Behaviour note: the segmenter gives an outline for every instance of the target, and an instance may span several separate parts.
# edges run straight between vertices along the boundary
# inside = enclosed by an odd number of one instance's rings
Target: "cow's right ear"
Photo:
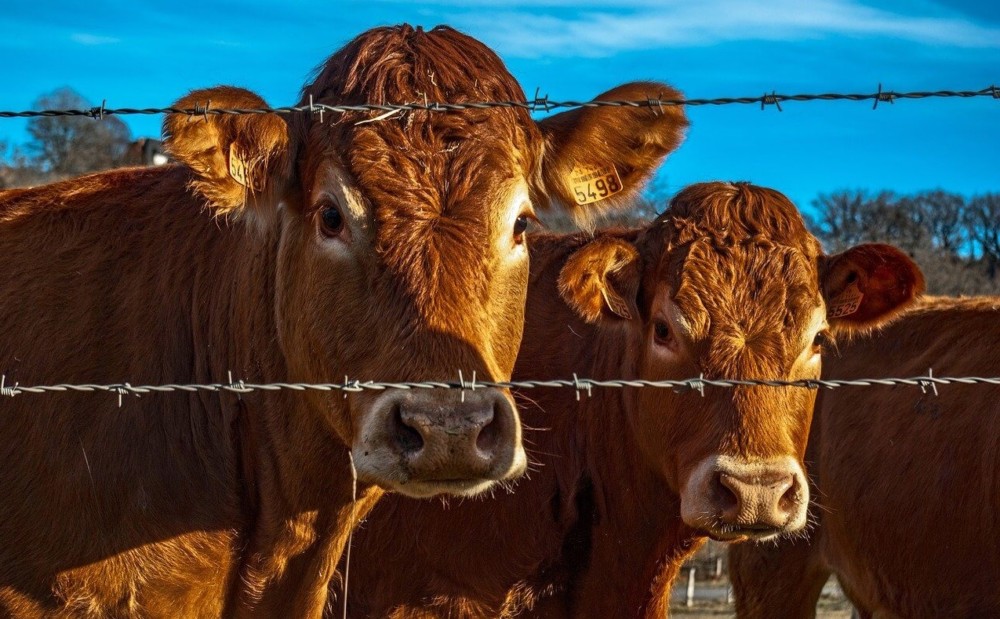
[[[175,159],[191,168],[194,173],[192,188],[206,199],[215,213],[225,216],[268,218],[276,212],[277,203],[283,196],[291,182],[293,157],[289,149],[289,129],[284,119],[277,114],[215,114],[193,115],[171,114],[166,116],[163,126],[165,148]],[[193,91],[175,103],[174,107],[183,109],[214,108],[268,108],[263,98],[245,89],[224,86]]]
[[[683,106],[585,107],[557,114],[541,120],[538,124],[545,141],[541,176],[533,185],[533,202],[543,207],[554,202],[569,210],[578,220],[585,220],[596,210],[607,210],[630,204],[636,198],[648,179],[668,155],[681,144],[688,123]],[[635,82],[619,86],[598,96],[597,100],[612,101],[619,100],[682,99],[681,93],[664,84],[649,82]]]
[[[637,297],[641,273],[639,253],[633,244],[617,238],[599,238],[585,245],[571,255],[561,270],[558,281],[559,291],[565,302],[585,320],[594,324],[603,318],[631,320],[638,317]]]

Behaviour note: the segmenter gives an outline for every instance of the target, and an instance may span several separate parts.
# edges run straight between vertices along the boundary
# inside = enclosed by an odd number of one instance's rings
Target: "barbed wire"
[[[534,112],[560,109],[605,107],[660,108],[674,106],[707,106],[760,104],[762,110],[772,104],[781,112],[781,103],[793,102],[834,101],[873,101],[873,110],[882,102],[893,103],[897,100],[940,98],[954,98],[967,99],[981,97],[1000,99],[1000,87],[993,85],[977,90],[944,90],[901,92],[886,90],[879,84],[877,92],[868,93],[814,93],[785,95],[774,92],[757,96],[676,99],[651,98],[636,100],[553,101],[546,96],[523,101],[487,101],[456,103],[439,102],[337,105],[311,102],[305,105],[277,107],[237,108],[212,107],[208,100],[204,107],[184,108],[169,107],[121,108],[107,108],[105,99],[101,106],[84,109],[62,109],[15,111],[0,111],[0,118],[67,117],[88,117],[102,120],[105,116],[174,114],[191,116],[272,114],[291,115],[300,113],[321,114],[327,112],[343,114],[350,112],[381,112],[420,111],[443,112],[474,109],[519,108]]]
[[[610,379],[604,380],[574,377],[570,379],[492,381],[465,380],[460,377],[458,381],[386,382],[352,380],[346,379],[341,383],[250,383],[240,380],[223,383],[212,383],[133,385],[129,383],[99,384],[7,385],[5,376],[0,378],[0,396],[14,397],[20,395],[76,392],[117,394],[121,403],[121,396],[179,392],[227,392],[239,394],[280,391],[316,391],[349,393],[370,390],[380,391],[391,389],[413,390],[435,389],[472,391],[485,388],[526,389],[551,388],[566,388],[576,390],[578,400],[582,391],[590,395],[593,388],[654,388],[681,391],[699,391],[703,397],[705,387],[727,388],[744,387],[785,387],[832,390],[845,387],[910,386],[937,394],[937,385],[1000,385],[1000,377],[979,377],[975,376],[939,377],[929,371],[925,376],[846,379],[811,379],[789,380],[749,379],[711,379],[702,377],[679,380]]]

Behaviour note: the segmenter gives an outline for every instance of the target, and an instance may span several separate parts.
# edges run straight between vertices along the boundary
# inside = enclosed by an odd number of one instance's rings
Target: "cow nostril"
[[[787,513],[793,512],[798,506],[801,499],[799,495],[798,482],[797,480],[793,475],[787,488],[779,499],[778,504],[780,510]]]
[[[501,439],[502,430],[500,418],[494,409],[486,423],[481,429],[476,439],[476,446],[479,451],[484,454],[492,454]]]
[[[420,432],[414,427],[409,424],[403,419],[400,406],[396,406],[391,417],[393,426],[392,430],[392,434],[401,451],[405,454],[411,454],[419,452],[424,447],[424,439]]]
[[[728,476],[722,473],[717,472],[712,476],[711,489],[713,495],[716,501],[716,505],[720,508],[721,513],[725,514],[735,512],[739,506],[739,498],[734,488],[728,483]]]

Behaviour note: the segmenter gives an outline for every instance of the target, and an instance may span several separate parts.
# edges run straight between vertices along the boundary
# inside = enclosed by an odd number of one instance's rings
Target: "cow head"
[[[282,115],[169,116],[164,125],[171,154],[193,170],[191,185],[218,215],[256,227],[263,246],[276,247],[274,308],[280,345],[294,380],[452,381],[509,379],[522,334],[528,270],[525,229],[536,210],[557,203],[570,207],[591,202],[602,208],[628,201],[669,151],[679,145],[686,122],[681,109],[580,109],[535,122],[524,108],[436,112],[365,112]],[[401,390],[324,395],[312,401],[311,414],[319,414],[337,439],[351,446],[361,479],[414,496],[475,493],[500,480],[518,475],[526,468],[518,417],[508,390],[479,388],[473,391]],[[495,54],[480,43],[447,27],[428,31],[404,26],[367,31],[327,60],[304,90],[299,104],[363,104],[524,100],[523,92]],[[259,108],[267,104],[243,89],[223,87],[190,93],[176,107]],[[603,94],[605,98],[638,99],[680,96],[664,85],[635,82]]]
[[[628,346],[638,377],[645,379],[819,379],[822,353],[837,332],[871,328],[900,311],[924,288],[919,268],[901,252],[887,245],[861,245],[834,256],[824,256],[816,238],[808,232],[795,206],[778,192],[742,183],[709,183],[690,186],[675,197],[668,210],[643,232],[636,245],[617,238],[601,239],[581,248],[566,264],[559,279],[564,298],[586,318],[611,322],[628,331]],[[801,529],[806,523],[808,488],[802,465],[816,394],[813,390],[789,387],[748,386],[707,388],[679,393],[662,389],[641,389],[630,393],[629,422],[643,459],[681,496],[681,516],[688,525],[723,540],[747,538],[762,539]]]

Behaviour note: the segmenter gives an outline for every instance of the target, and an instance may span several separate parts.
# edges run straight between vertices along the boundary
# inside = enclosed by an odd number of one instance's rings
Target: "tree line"
[[[909,253],[921,267],[925,275],[929,294],[949,295],[1000,294],[1000,194],[991,193],[969,197],[940,190],[932,190],[910,195],[900,195],[890,192],[842,191],[820,196],[813,204],[813,210],[807,216],[811,229],[821,240],[828,251],[838,251],[851,245],[864,242],[884,242],[893,244]]]
[[[923,268],[930,293],[946,295],[1000,294],[1000,194],[987,194],[970,197],[937,189],[910,195],[900,195],[890,191],[873,192],[857,190],[820,195],[806,212],[807,223],[831,253],[862,242],[888,242],[908,252]],[[34,185],[126,165],[141,164],[127,124],[111,115],[99,121],[84,117],[39,117],[28,120],[29,142],[16,147],[0,142],[0,189]],[[655,184],[630,211],[607,216],[593,225],[633,225],[649,220],[666,207],[668,193],[662,184]],[[39,97],[35,103],[35,109],[92,109],[92,103],[71,88],[65,87]],[[557,231],[574,229],[571,218],[564,214],[546,218],[546,228]]]

